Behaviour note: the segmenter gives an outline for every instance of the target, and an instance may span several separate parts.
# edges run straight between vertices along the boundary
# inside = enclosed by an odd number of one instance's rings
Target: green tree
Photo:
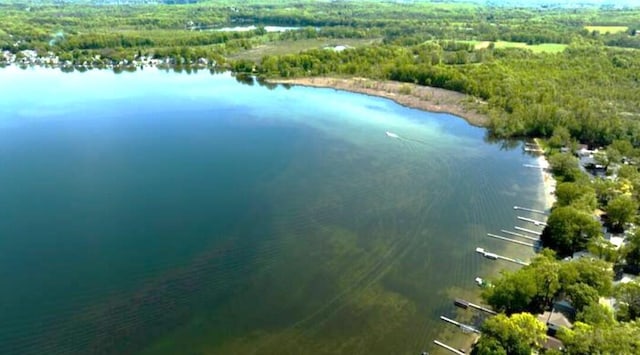
[[[632,197],[626,194],[623,194],[618,196],[609,202],[606,209],[607,214],[609,221],[613,227],[617,228],[621,228],[627,223],[631,222],[637,212],[638,208],[637,204]]]
[[[552,148],[556,148],[567,147],[571,145],[571,135],[569,131],[566,127],[562,126],[558,126],[554,128],[552,136],[549,138],[548,143]]]
[[[534,275],[532,273],[524,271],[520,271],[515,273],[510,273],[506,272],[502,274],[500,278],[492,283],[493,287],[484,289],[483,297],[494,309],[503,311],[509,314],[522,311],[527,310],[530,306],[535,297],[539,294]]]
[[[626,282],[628,283],[623,283],[617,286],[615,290],[615,296],[617,300],[618,309],[617,314],[618,319],[626,321],[634,320],[640,317],[640,283],[634,282]]]
[[[557,185],[555,193],[557,199],[556,206],[572,206],[576,208],[587,212],[591,212],[597,207],[597,203],[595,191],[591,186],[584,184],[573,182],[562,182]]]
[[[569,153],[560,153],[552,155],[549,159],[549,162],[552,172],[556,175],[563,181],[575,181],[580,178],[581,172],[579,166],[578,160]]]
[[[577,312],[581,312],[585,307],[598,303],[599,296],[598,292],[592,287],[584,283],[575,283],[565,288],[565,295],[570,299],[571,303]]]
[[[559,276],[561,266],[559,262],[555,260],[555,255],[552,251],[545,249],[537,256],[532,260],[531,264],[522,268],[516,272],[511,273],[507,272],[503,273],[500,278],[492,283],[493,287],[484,289],[483,296],[487,303],[497,310],[505,311],[508,314],[525,311],[536,312],[540,312],[548,306],[561,287]]]
[[[616,321],[614,315],[613,311],[610,307],[602,305],[598,303],[593,303],[585,307],[577,314],[576,319],[582,322],[600,327],[609,327],[615,324]]]
[[[636,231],[635,234],[630,237],[627,244],[623,249],[622,253],[627,267],[632,271],[637,273],[640,272],[640,231]]]
[[[566,353],[571,354],[637,354],[640,349],[640,325],[634,322],[624,323],[617,323],[607,326],[603,324],[596,326],[580,322],[575,322],[573,329],[563,328],[557,333],[557,337],[563,342]]]
[[[532,350],[540,348],[546,338],[546,326],[530,313],[518,313],[508,317],[504,314],[500,314],[486,320],[481,327],[482,335],[477,345],[477,354],[503,354],[530,355]]]
[[[632,144],[627,140],[614,140],[611,144],[611,145],[607,147],[607,152],[609,152],[609,149],[613,149],[617,151],[620,155],[627,157],[629,157],[634,154],[633,153],[634,148]]]
[[[577,251],[584,250],[590,240],[601,235],[601,225],[589,214],[570,206],[557,207],[553,209],[547,221],[547,225],[543,231],[541,238],[543,245],[556,251],[561,256],[571,255]]]
[[[587,250],[592,254],[603,260],[613,263],[619,263],[622,253],[615,245],[601,237],[591,239],[587,246]]]
[[[595,289],[600,296],[607,296],[611,294],[612,288],[613,271],[610,264],[602,260],[586,258],[580,258],[578,259],[560,263],[559,276],[559,281],[564,290],[574,284],[583,283]]]

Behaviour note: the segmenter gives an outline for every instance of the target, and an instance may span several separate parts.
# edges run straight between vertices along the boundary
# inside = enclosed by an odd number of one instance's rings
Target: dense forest
[[[108,1],[84,3],[42,2],[36,3],[0,2],[0,64],[14,62],[23,65],[36,63],[59,66],[66,70],[95,68],[134,69],[150,59],[175,68],[206,67],[212,70],[224,69],[265,79],[319,76],[362,77],[443,88],[467,94],[474,109],[488,115],[488,134],[493,138],[540,138],[558,182],[555,202],[541,240],[545,249],[528,265],[516,272],[502,274],[482,295],[489,305],[504,313],[484,322],[483,334],[474,351],[480,354],[526,354],[542,348],[545,330],[532,315],[548,310],[557,300],[566,300],[575,308],[575,327],[558,332],[568,354],[616,353],[625,354],[640,353],[640,283],[614,283],[622,273],[640,274],[640,230],[634,226],[640,221],[640,54],[640,9],[626,6],[535,6],[525,7],[491,6],[469,3],[365,1],[256,0],[243,2],[225,1],[198,1],[130,2],[122,6]],[[591,165],[586,167],[576,155],[581,143],[590,154]],[[625,235],[625,244],[617,248],[605,238],[605,234]],[[586,250],[592,258],[565,259]],[[600,299],[616,299],[615,307],[602,306]],[[219,29],[237,26],[253,26],[240,31]],[[269,26],[281,26],[287,28],[270,32]]]

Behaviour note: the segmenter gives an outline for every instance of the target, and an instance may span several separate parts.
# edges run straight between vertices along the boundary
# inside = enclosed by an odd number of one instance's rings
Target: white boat
[[[398,138],[400,137],[396,134],[392,132],[386,131],[385,134],[389,137],[394,138]]]
[[[484,280],[482,278],[478,277],[477,278],[476,276],[475,281],[478,286],[482,286],[484,284]]]

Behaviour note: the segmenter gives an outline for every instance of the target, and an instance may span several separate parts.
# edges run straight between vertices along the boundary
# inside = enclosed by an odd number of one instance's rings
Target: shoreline
[[[479,127],[486,127],[489,121],[487,116],[470,107],[471,96],[450,90],[393,81],[384,81],[361,78],[315,77],[304,77],[306,78],[282,79],[268,79],[267,82],[274,84],[290,85],[323,88],[329,88],[363,94],[390,99],[401,105],[426,111],[440,113],[448,113],[461,117],[471,125]],[[476,99],[475,105],[484,104]]]
[[[553,206],[556,201],[555,191],[557,182],[550,170],[550,165],[545,154],[543,154],[538,157],[538,165],[542,167],[540,170],[543,186],[542,187],[542,191],[544,195],[543,199],[544,205],[544,211],[548,213]],[[537,138],[533,140],[538,148],[538,149],[543,150]]]

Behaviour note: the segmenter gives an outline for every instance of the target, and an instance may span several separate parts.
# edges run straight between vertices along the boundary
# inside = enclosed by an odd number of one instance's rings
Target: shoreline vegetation
[[[322,88],[329,88],[363,94],[390,99],[401,105],[426,111],[440,113],[448,113],[462,118],[472,125],[485,128],[489,120],[487,116],[477,111],[472,105],[480,105],[485,104],[474,99],[467,95],[454,91],[438,88],[394,81],[373,80],[359,77],[350,78],[328,77],[305,77],[289,79],[268,79],[267,82],[274,84],[291,85]]]

